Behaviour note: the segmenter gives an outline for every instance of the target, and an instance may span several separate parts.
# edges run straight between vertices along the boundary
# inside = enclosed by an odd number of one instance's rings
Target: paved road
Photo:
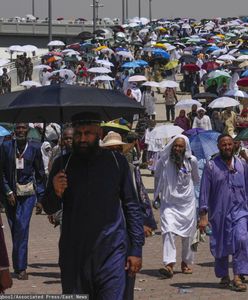
[[[248,299],[248,292],[240,294],[229,290],[224,290],[219,287],[218,282],[214,275],[213,264],[213,259],[209,252],[209,247],[208,242],[201,244],[195,258],[194,273],[191,275],[183,275],[180,271],[180,251],[181,247],[180,240],[177,241],[178,253],[178,263],[175,269],[176,273],[172,279],[162,279],[157,271],[162,265],[162,247],[160,231],[159,229],[154,236],[146,240],[143,253],[143,268],[137,276],[135,290],[135,299],[145,300],[148,299],[158,300],[171,299],[198,299],[202,300],[227,299]],[[54,229],[47,219],[46,215],[33,216],[31,221],[29,251],[29,268],[28,266],[29,277],[29,281],[19,281],[15,278],[13,286],[7,293],[28,293],[32,294],[47,293],[61,293],[59,268],[57,264],[58,258],[58,249],[57,245],[59,237],[59,228]],[[152,198],[153,184],[153,178],[147,170],[142,170],[144,182]],[[9,231],[5,216],[2,217],[5,225],[5,233],[9,254],[11,250],[11,243]],[[161,121],[164,117],[165,113],[163,104],[157,104],[157,118]],[[158,211],[154,211],[157,221],[159,221]],[[163,101],[160,95],[159,102]]]

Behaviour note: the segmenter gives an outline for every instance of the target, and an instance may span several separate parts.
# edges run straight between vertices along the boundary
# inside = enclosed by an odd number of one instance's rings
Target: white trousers
[[[163,241],[163,262],[166,266],[167,265],[171,263],[176,263],[176,251],[175,240],[176,234],[175,234],[171,232],[168,232],[162,235]],[[191,246],[192,238],[190,237],[181,237],[182,243],[182,251],[181,255],[182,261],[189,265],[193,263],[194,255],[190,247]]]

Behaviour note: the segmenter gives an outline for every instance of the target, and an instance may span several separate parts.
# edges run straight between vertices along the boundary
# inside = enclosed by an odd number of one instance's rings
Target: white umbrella
[[[88,72],[93,73],[101,73],[99,74],[111,73],[111,70],[104,67],[94,67],[89,69],[88,68]]]
[[[77,51],[71,49],[66,49],[67,51],[64,51],[63,49],[62,53],[66,56],[69,56],[70,57],[74,55],[78,56],[79,55],[81,54]],[[71,50],[69,51],[67,50]]]
[[[243,61],[248,60],[248,55],[242,55],[238,57],[237,60],[238,61]]]
[[[125,38],[126,36],[124,32],[118,32],[117,34],[116,32],[116,37]]]
[[[134,58],[131,52],[125,51],[120,51],[116,53],[116,54],[125,58],[127,58],[134,59]]]
[[[228,78],[231,78],[231,75],[227,72],[219,70],[215,70],[215,71],[210,72],[208,76],[208,78],[216,78],[220,76],[224,76]]]
[[[43,64],[35,66],[34,67],[33,69],[41,70],[42,69],[46,69],[50,70],[52,68],[50,66]]]
[[[185,109],[193,107],[191,106],[193,105],[197,105],[197,107],[201,107],[202,105],[199,101],[192,99],[184,99],[179,101],[178,101],[176,105],[174,106],[177,108],[181,109],[185,108]]]
[[[228,97],[222,97],[218,98],[212,101],[208,106],[208,107],[213,108],[219,108],[234,107],[239,105],[240,103],[232,98]]]
[[[142,84],[142,86],[159,87],[160,86],[158,82],[152,81],[148,81]]]
[[[29,87],[35,87],[33,86],[37,87],[41,87],[42,86],[39,82],[33,81],[22,81],[24,82],[20,83],[20,86]]]
[[[179,87],[179,84],[177,82],[169,80],[165,80],[159,83],[159,85],[160,88],[168,88],[166,87],[171,88],[175,88]]]
[[[10,61],[7,59],[1,58],[0,61],[0,67],[5,65],[9,63]]]
[[[101,75],[96,77],[92,80],[95,81],[111,81],[115,80],[115,79],[107,75]]]
[[[96,60],[96,63],[107,67],[113,67],[114,65],[114,64],[106,60]]]
[[[54,71],[50,74],[54,74],[52,75],[59,73],[59,74],[61,77],[65,77],[66,74],[69,78],[74,78],[76,76],[74,72],[72,70],[68,69],[61,69],[59,70]]]
[[[54,41],[50,41],[47,45],[48,46],[65,46],[65,43],[59,40],[52,40]]]
[[[235,97],[248,98],[248,94],[246,92],[239,90],[228,90],[230,91],[226,92],[224,96],[231,96]]]
[[[181,127],[172,125],[173,124],[169,124],[167,125],[163,125],[155,127],[150,133],[149,136],[150,139],[155,139],[153,140],[160,139],[164,139],[172,137],[182,133],[184,131]]]
[[[18,45],[13,45],[9,47],[8,50],[10,52],[24,52],[22,46]]]
[[[101,53],[105,53],[108,52],[109,54],[113,54],[114,52],[112,49],[108,48],[104,48],[100,50]]]
[[[141,75],[135,75],[130,77],[129,76],[128,82],[136,82],[143,81],[147,81],[147,78],[145,76]]]
[[[39,49],[35,46],[33,45],[26,45],[22,46],[23,51],[26,52],[35,52]]]
[[[229,61],[235,61],[236,59],[234,56],[226,54],[227,55],[220,55],[222,56],[218,57],[218,60]]]

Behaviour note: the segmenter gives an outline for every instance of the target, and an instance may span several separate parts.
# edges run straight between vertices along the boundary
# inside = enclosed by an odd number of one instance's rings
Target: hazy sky
[[[193,17],[198,18],[220,16],[231,16],[248,15],[248,7],[247,0],[152,0],[152,14],[153,18],[166,17]],[[54,19],[60,16],[70,19],[77,17],[83,17],[87,19],[92,19],[92,8],[89,6],[92,4],[92,0],[52,0],[53,10],[53,17]],[[0,0],[0,17],[9,17],[20,16],[22,17],[32,12],[32,0]],[[122,4],[122,0],[100,0],[100,2],[104,4],[104,7],[99,9],[99,17],[103,18],[106,17],[121,17]],[[47,16],[48,0],[34,0],[35,6],[35,12],[36,16],[43,18]],[[129,17],[133,17],[138,15],[138,0],[129,0]],[[148,6],[149,0],[141,0],[142,8],[142,16],[148,16]]]

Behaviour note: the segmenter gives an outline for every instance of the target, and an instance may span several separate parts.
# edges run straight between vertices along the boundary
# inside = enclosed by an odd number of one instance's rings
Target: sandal
[[[173,268],[170,266],[168,265],[163,268],[159,269],[159,273],[165,277],[168,278],[172,278],[174,274],[173,273]]]
[[[229,288],[231,283],[230,277],[229,276],[225,276],[221,278],[220,283],[219,283],[222,288]]]
[[[241,279],[235,279],[234,281],[233,279],[232,286],[232,290],[239,292],[244,292],[248,289],[247,288],[246,284],[242,283]]]
[[[188,266],[185,262],[182,262],[181,265],[181,270],[183,274],[188,274],[186,275],[191,274],[193,273],[193,270],[189,267]]]

